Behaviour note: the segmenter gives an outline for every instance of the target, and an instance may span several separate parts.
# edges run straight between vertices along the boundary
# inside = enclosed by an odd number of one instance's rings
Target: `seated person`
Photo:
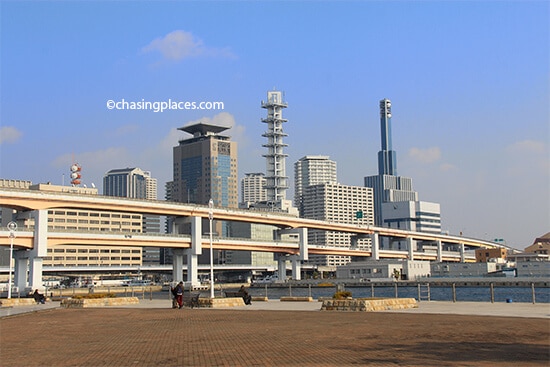
[[[242,297],[246,305],[250,305],[251,303],[251,297],[248,293],[248,292],[245,288],[243,284],[239,290],[239,293],[242,293]]]
[[[39,293],[38,290],[39,289],[36,289],[33,294],[33,297],[36,303],[39,304],[45,304],[45,297],[44,295]]]

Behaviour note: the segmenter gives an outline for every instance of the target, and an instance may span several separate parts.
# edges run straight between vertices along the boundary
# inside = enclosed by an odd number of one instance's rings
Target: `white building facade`
[[[303,200],[303,196],[306,188],[309,186],[321,184],[337,184],[337,170],[335,161],[330,160],[328,156],[312,155],[301,157],[294,165],[295,197],[294,202],[299,211],[301,217],[304,215]]]
[[[382,214],[383,226],[387,227],[421,232],[425,232],[437,234],[441,234],[441,225],[440,204],[436,203],[421,201],[406,201],[402,202],[392,202],[382,203]]]
[[[320,184],[306,187],[303,197],[304,218],[322,220],[340,223],[354,224],[367,226],[374,224],[373,192],[371,188],[336,184]],[[352,242],[351,234],[346,233],[317,230],[308,230],[308,243],[312,245],[332,247],[350,247]],[[321,266],[336,266],[348,264],[351,260],[349,256],[323,255],[309,255],[309,263]],[[357,240],[357,246],[363,249],[370,248],[370,237]]]
[[[368,260],[366,261],[356,261],[337,268],[337,279],[351,279],[367,281],[373,279],[396,279],[396,274],[398,280],[416,280],[423,277],[430,277],[430,261],[404,260]]]
[[[241,179],[241,195],[240,208],[247,208],[254,204],[254,203],[265,202],[267,201],[267,191],[265,186],[267,181],[264,173],[246,173],[244,178]]]

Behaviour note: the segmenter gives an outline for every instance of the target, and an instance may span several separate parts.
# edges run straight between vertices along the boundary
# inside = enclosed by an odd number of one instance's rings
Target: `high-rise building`
[[[262,156],[266,157],[266,179],[267,201],[278,208],[282,207],[282,202],[286,200],[286,191],[288,188],[288,179],[286,172],[285,162],[288,155],[283,152],[283,148],[288,145],[283,143],[283,138],[288,135],[283,132],[283,123],[289,121],[283,118],[282,111],[289,105],[283,99],[282,91],[269,91],[267,94],[267,102],[262,101],[261,107],[267,109],[267,117],[261,120],[263,122],[267,124],[267,131],[262,136],[267,138],[268,142],[262,146],[268,148],[268,153]]]
[[[207,205],[212,198],[215,207],[238,208],[237,149],[237,143],[230,140],[230,137],[219,134],[229,129],[229,127],[200,122],[195,124],[182,127],[181,130],[193,136],[179,141],[179,145],[173,148],[173,181],[167,185],[167,196],[172,201]],[[213,228],[214,236],[229,236],[229,222],[214,220]],[[213,261],[218,264],[223,263],[225,252],[215,252]],[[179,233],[190,233],[190,226],[187,222],[178,226]],[[210,263],[210,258],[208,252],[199,257],[199,263]],[[164,261],[170,261],[171,254],[167,251],[160,254]],[[208,233],[209,225],[206,218],[202,226],[203,234]],[[167,219],[170,228],[171,220]]]
[[[173,178],[171,189],[171,200],[179,202],[200,204],[207,205],[211,197],[215,206],[230,207],[234,208],[238,207],[237,153],[237,143],[230,140],[228,136],[219,135],[228,128],[226,127],[202,122],[192,125],[183,127],[178,129],[192,135],[193,137],[179,141],[179,145],[173,148]]]
[[[304,217],[307,218],[347,224],[368,225],[373,225],[373,192],[371,188],[330,183],[314,185],[306,187],[303,196]],[[312,245],[318,245],[332,247],[350,247],[352,240],[351,234],[338,232],[309,229],[308,234],[308,243]],[[309,262],[321,266],[335,266],[344,265],[351,261],[350,256],[328,255],[313,255],[309,254]],[[370,246],[370,238],[364,238],[357,241],[358,248],[365,249]]]
[[[337,177],[336,162],[329,159],[329,156],[311,155],[301,157],[294,165],[295,197],[295,206],[299,209],[300,216],[304,216],[303,195],[308,186],[327,183],[333,184],[337,183]]]
[[[365,177],[364,182],[365,186],[373,189],[374,197],[374,219],[375,225],[380,226],[435,233],[441,233],[440,212],[439,204],[419,201],[417,192],[412,189],[412,178],[397,176],[396,154],[392,149],[391,122],[391,101],[387,99],[382,99],[380,105],[381,149],[378,154],[378,175]],[[381,243],[381,247],[392,246],[391,241],[386,243]],[[397,243],[398,247],[402,245]]]
[[[139,168],[125,168],[123,169],[114,169],[109,171],[104,175],[103,182],[103,195],[152,200],[157,200],[157,180],[151,177],[151,172],[144,171]],[[160,233],[160,217],[152,215],[142,215],[143,221],[142,231],[145,233]],[[160,264],[160,249],[155,247],[144,247],[142,252],[144,265]]]
[[[123,169],[114,169],[109,171],[104,175],[103,182],[103,191],[104,195],[109,196],[125,197],[132,198],[157,200],[157,180],[151,177],[151,173],[147,171],[144,171],[139,168],[125,168]]]
[[[265,173],[246,173],[244,178],[241,179],[241,198],[240,207],[244,208],[248,208],[256,203],[262,202],[266,202],[267,198],[267,191],[265,187],[266,183]]]
[[[397,175],[397,169],[396,153],[392,149],[391,119],[391,101],[388,99],[384,99],[380,101],[380,117],[381,139],[381,150],[378,154],[378,165],[379,175]]]

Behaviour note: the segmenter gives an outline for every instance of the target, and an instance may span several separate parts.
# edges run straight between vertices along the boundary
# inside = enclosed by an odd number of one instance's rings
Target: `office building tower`
[[[397,170],[396,153],[392,149],[391,119],[391,101],[388,99],[384,99],[380,101],[380,117],[381,139],[381,150],[378,154],[378,165],[379,175],[397,175]]]
[[[157,180],[151,177],[150,171],[144,171],[139,168],[124,168],[122,169],[114,169],[109,171],[104,175],[103,182],[103,191],[104,195],[140,199],[157,200]],[[145,233],[160,233],[160,217],[152,215],[142,215],[143,221],[142,231]],[[160,249],[155,247],[145,247],[143,250],[143,265],[156,265],[160,263]]]
[[[212,198],[215,207],[221,207],[238,208],[237,143],[230,140],[230,137],[219,134],[229,129],[229,127],[200,122],[195,124],[182,127],[180,130],[192,135],[190,138],[180,140],[178,146],[173,147],[173,180],[170,185],[170,196],[173,201],[207,205]],[[213,236],[227,237],[229,233],[229,222],[215,220],[213,224]],[[215,251],[213,262],[219,264],[224,262],[225,252]],[[191,229],[189,223],[182,223],[178,228],[179,233],[190,233]],[[204,253],[199,258],[199,263],[206,264],[210,262],[209,253]],[[202,230],[204,235],[208,234],[209,226],[207,218],[202,223]],[[162,254],[164,260],[169,259],[171,254]]]
[[[418,201],[418,193],[412,190],[412,178],[402,177],[396,175],[396,153],[392,150],[391,121],[391,101],[383,98],[380,102],[381,151],[378,154],[378,175],[365,177],[364,185],[373,189],[374,195],[374,204],[375,224],[378,226],[383,226],[383,215],[382,204],[386,202]]]
[[[365,186],[373,189],[374,197],[374,207],[375,225],[379,226],[434,233],[441,233],[440,206],[436,203],[418,201],[418,193],[412,189],[412,178],[398,176],[396,172],[396,154],[392,149],[391,138],[391,100],[383,99],[380,103],[381,150],[378,154],[378,175],[365,177],[364,182]],[[390,241],[386,240],[381,243],[381,247],[390,249],[395,245],[396,249],[401,249],[401,240],[394,244]]]
[[[374,212],[373,201],[373,192],[371,188],[336,184],[331,183],[314,185],[306,187],[303,196],[304,218],[315,219],[337,223],[354,224],[367,226],[374,223],[373,216]],[[312,245],[331,247],[344,247],[349,248],[353,241],[351,234],[338,232],[309,229],[308,234],[308,243]],[[321,266],[334,266],[344,265],[351,261],[350,256],[328,255],[315,255],[309,254],[309,263]],[[357,248],[366,249],[370,246],[370,238],[362,238],[357,240]]]
[[[333,184],[337,183],[337,177],[336,162],[329,159],[329,156],[311,155],[301,157],[294,165],[295,197],[295,206],[299,209],[300,216],[304,216],[303,194],[308,186],[327,183]]]
[[[244,178],[241,179],[241,197],[240,208],[248,208],[255,205],[255,203],[266,202],[267,198],[267,191],[265,187],[266,183],[265,173],[246,173]]]
[[[267,109],[267,117],[261,120],[263,122],[267,124],[267,131],[262,136],[267,138],[268,142],[262,146],[267,148],[268,153],[262,156],[266,157],[266,179],[267,201],[272,205],[280,208],[283,201],[286,200],[286,191],[288,188],[288,178],[286,175],[285,161],[287,156],[282,149],[288,145],[283,143],[283,138],[288,135],[283,132],[283,123],[288,121],[282,117],[282,110],[288,106],[283,100],[282,92],[278,91],[269,91],[267,94],[267,102],[262,101],[261,107]]]
[[[179,202],[207,205],[211,197],[215,206],[238,208],[237,152],[237,143],[230,140],[228,136],[219,135],[224,131],[230,129],[227,127],[202,122],[177,129],[193,135],[191,138],[180,140],[179,145],[173,148],[173,178],[171,189],[171,200]]]
[[[157,200],[157,180],[151,177],[151,173],[147,171],[144,171],[139,168],[126,168],[122,169],[114,169],[109,171],[104,175],[103,182],[103,193],[107,196],[111,196]]]

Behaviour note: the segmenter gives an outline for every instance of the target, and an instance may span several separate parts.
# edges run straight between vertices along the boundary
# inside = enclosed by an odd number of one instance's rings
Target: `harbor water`
[[[404,298],[413,298],[423,300],[428,300],[428,288],[424,285],[420,289],[416,286],[399,286],[390,285],[386,286],[343,286],[344,290],[351,292],[353,298],[363,298],[374,297],[391,298],[395,297]],[[270,299],[275,299],[287,296],[305,297],[310,296],[316,299],[323,297],[332,297],[336,290],[336,286],[320,287],[294,287],[290,286],[272,287],[258,286],[249,289],[251,296],[266,296]],[[533,303],[532,287],[493,287],[493,302],[516,302]],[[491,302],[491,289],[487,286],[474,286],[460,287],[456,286],[455,290],[456,302],[464,301],[473,302]],[[429,289],[429,301],[453,301],[453,292],[452,287],[431,285]],[[535,303],[550,303],[550,288],[544,287],[535,287]]]

